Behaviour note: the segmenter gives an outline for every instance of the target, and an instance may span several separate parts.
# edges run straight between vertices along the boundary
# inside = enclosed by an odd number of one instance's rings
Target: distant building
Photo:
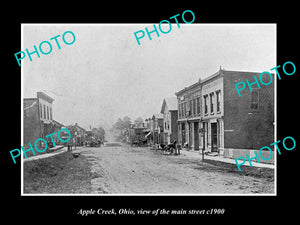
[[[152,133],[153,131],[153,143],[156,144],[164,144],[163,124],[163,114],[154,114],[152,117],[153,128]]]
[[[188,87],[183,89],[176,93],[178,104],[178,137],[180,143],[187,143],[189,149],[200,150],[211,152],[219,152],[226,157],[235,158],[247,154],[252,157],[254,156],[254,150],[257,150],[264,146],[268,146],[274,142],[274,84],[272,83],[266,86],[261,85],[261,89],[255,83],[251,86],[252,91],[244,89],[240,98],[234,85],[239,82],[247,80],[254,83],[254,76],[259,77],[260,73],[235,71],[228,71],[220,69],[218,72]],[[269,83],[268,76],[263,77],[264,83]]]
[[[177,110],[178,106],[177,99],[176,97],[169,97],[164,99],[162,104],[161,111],[162,115],[163,113],[163,120],[164,144],[169,144],[173,142],[178,139],[178,133],[177,124],[178,114]]]
[[[87,131],[76,123],[74,124],[76,125],[71,125],[67,126],[67,128],[70,132],[73,139],[74,139],[73,144],[77,146],[83,146],[87,136]]]
[[[54,126],[54,131],[56,135],[53,135],[54,140],[56,144],[63,145],[64,145],[64,143],[60,141],[57,135],[58,131],[62,129],[63,128],[65,128],[65,125],[62,124],[57,121],[53,120]]]

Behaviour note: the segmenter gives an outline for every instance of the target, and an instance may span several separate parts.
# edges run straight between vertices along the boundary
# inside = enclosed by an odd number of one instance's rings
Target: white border
[[[236,193],[228,194],[221,194],[217,193],[213,194],[209,193],[205,194],[146,194],[148,193],[140,194],[73,194],[69,193],[61,194],[31,194],[23,192],[24,188],[23,178],[23,156],[21,153],[21,196],[277,196],[277,151],[274,150],[274,164],[275,168],[274,175],[274,193],[270,193],[244,194],[234,194]],[[23,26],[30,25],[58,26],[67,26],[71,25],[82,26],[99,26],[130,25],[138,25],[142,27],[147,23],[138,24],[132,23],[128,24],[124,24],[112,23],[113,24],[101,23],[94,24],[86,23],[71,23],[67,24],[55,23],[21,23],[21,49],[24,49],[23,43],[24,35],[23,30]],[[191,24],[180,24],[180,26],[189,26],[193,25],[208,26],[215,25],[222,26],[231,25],[229,26],[238,25],[253,25],[257,26],[262,25],[275,25],[275,40],[276,38],[275,45],[275,67],[277,64],[277,23],[228,23],[224,24],[212,23],[206,23],[202,24],[196,23]],[[274,137],[275,143],[277,140],[277,86],[277,75],[276,77],[274,87],[274,123]],[[21,124],[21,144],[23,144],[23,82],[23,68],[24,66],[21,61]],[[270,70],[272,68],[266,68],[266,71]]]

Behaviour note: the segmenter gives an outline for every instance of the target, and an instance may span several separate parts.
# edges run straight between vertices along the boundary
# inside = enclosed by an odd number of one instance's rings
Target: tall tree
[[[127,116],[123,116],[125,117],[123,119],[119,118],[116,123],[113,124],[113,129],[116,130],[124,130],[125,128],[129,128],[131,123],[131,119]]]

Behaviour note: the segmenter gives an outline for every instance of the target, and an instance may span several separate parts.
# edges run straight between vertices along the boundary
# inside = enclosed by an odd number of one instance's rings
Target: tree
[[[119,118],[116,123],[113,124],[113,130],[117,130],[121,131],[127,128],[130,128],[131,120],[128,116],[124,116],[124,118],[123,119]]]
[[[142,127],[144,123],[144,119],[143,121],[142,117],[139,117],[135,119],[134,123],[135,123],[137,127]]]
[[[104,141],[105,137],[105,130],[100,126],[97,128],[93,128],[92,131],[93,136],[96,137],[96,138],[101,140]]]

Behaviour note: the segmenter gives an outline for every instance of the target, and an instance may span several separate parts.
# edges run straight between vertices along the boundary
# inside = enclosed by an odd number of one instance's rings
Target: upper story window
[[[197,112],[197,114],[200,114],[200,98],[199,96],[196,100]]]
[[[208,106],[207,103],[208,105],[207,101],[208,95],[205,95],[204,98],[204,113],[207,114],[208,112]]]
[[[49,121],[49,107],[47,105],[47,118]]]
[[[41,112],[43,112],[43,108],[41,102],[40,105],[40,116],[41,120],[43,117],[43,113]]]
[[[213,113],[214,111],[213,97],[214,93],[210,93],[210,113]]]
[[[196,99],[193,99],[193,112],[192,110],[193,115],[196,115]]]
[[[50,112],[50,120],[52,120],[52,108],[51,107],[49,108]]]
[[[217,112],[220,112],[221,108],[220,110],[220,98],[221,92],[219,89],[216,93],[216,102]]]
[[[46,106],[44,105],[43,104],[44,108],[43,106],[44,110],[43,112],[44,118],[45,120],[46,118]]]

